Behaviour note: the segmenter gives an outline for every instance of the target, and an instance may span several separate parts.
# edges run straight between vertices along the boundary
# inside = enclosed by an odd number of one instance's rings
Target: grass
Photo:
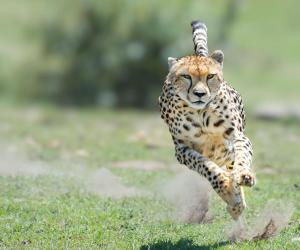
[[[98,196],[88,191],[85,186],[86,181],[78,170],[78,164],[87,170],[94,171],[102,167],[108,168],[121,179],[124,184],[150,191],[156,190],[154,185],[158,179],[167,179],[175,175],[171,168],[149,171],[110,168],[111,164],[116,161],[139,160],[156,160],[171,163],[175,162],[173,149],[166,127],[160,119],[158,113],[143,113],[135,111],[80,110],[59,109],[48,107],[14,108],[2,106],[0,114],[0,125],[1,144],[3,148],[15,147],[26,154],[31,162],[40,161],[56,173],[71,172],[75,175],[54,174],[50,173],[38,176],[26,175],[13,177],[9,176],[0,176],[0,249],[189,249],[299,249],[300,242],[291,240],[300,235],[300,222],[299,155],[300,151],[299,138],[299,125],[291,121],[281,122],[263,122],[250,119],[248,123],[248,136],[253,140],[255,155],[254,167],[257,171],[258,185],[251,190],[246,190],[248,207],[245,213],[246,218],[250,220],[261,211],[267,201],[274,199],[293,203],[296,208],[288,226],[277,236],[269,240],[234,243],[229,242],[225,232],[230,220],[223,204],[215,194],[212,209],[215,217],[211,224],[188,224],[177,222],[164,215],[171,209],[165,201],[154,196],[124,198],[119,200]],[[161,144],[150,147],[143,138],[135,141],[130,139],[144,130],[145,138]]]

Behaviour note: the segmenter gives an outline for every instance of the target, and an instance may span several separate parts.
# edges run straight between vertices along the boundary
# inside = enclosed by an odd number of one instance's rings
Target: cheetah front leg
[[[186,165],[190,169],[195,171],[206,178],[209,181],[213,188],[218,194],[227,204],[227,210],[230,214],[235,221],[240,216],[244,209],[246,205],[244,200],[244,196],[242,188],[235,180],[234,176],[230,173],[224,170],[214,163],[194,150],[190,148],[184,144],[179,140],[173,138],[175,146],[177,160],[182,164]]]
[[[252,146],[250,140],[243,134],[238,134],[233,141],[234,150],[235,158],[234,163],[233,170],[232,174],[235,176],[236,180],[239,185],[252,187],[255,183],[256,181],[255,176],[251,168],[252,156]]]

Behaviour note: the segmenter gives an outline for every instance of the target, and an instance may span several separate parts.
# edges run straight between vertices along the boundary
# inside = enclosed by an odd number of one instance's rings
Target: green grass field
[[[300,152],[299,137],[299,125],[292,122],[263,122],[249,119],[247,133],[253,142],[255,155],[254,167],[257,173],[258,183],[252,190],[245,190],[248,206],[244,216],[251,222],[269,200],[281,201],[285,204],[292,202],[295,208],[294,213],[287,227],[275,237],[268,240],[233,243],[229,241],[226,232],[231,220],[226,212],[224,203],[214,194],[211,209],[213,220],[207,224],[190,224],[181,222],[168,215],[172,208],[159,194],[158,184],[173,178],[176,173],[176,167],[167,167],[175,163],[174,151],[166,127],[160,119],[158,113],[148,113],[132,111],[78,110],[60,110],[53,108],[16,108],[2,107],[0,114],[1,155],[0,176],[0,249],[196,249],[299,249],[300,221],[299,156]],[[116,199],[99,195],[89,189],[90,173],[94,173],[103,166],[119,178],[123,184],[136,190],[142,190],[152,194]],[[114,162],[127,162],[132,160],[140,160],[142,164],[151,161],[162,162],[167,166],[147,171],[127,168],[122,169],[113,167]],[[23,167],[21,172],[16,171],[19,166]],[[7,157],[10,151],[14,157]]]

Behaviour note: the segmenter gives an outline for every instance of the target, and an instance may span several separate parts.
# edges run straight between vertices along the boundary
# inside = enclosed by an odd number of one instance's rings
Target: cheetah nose
[[[204,96],[205,95],[207,94],[205,92],[201,92],[196,90],[197,91],[193,91],[193,94],[200,98]]]

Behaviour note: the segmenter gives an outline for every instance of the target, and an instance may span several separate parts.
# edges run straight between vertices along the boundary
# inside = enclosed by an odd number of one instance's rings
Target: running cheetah
[[[175,154],[178,161],[206,178],[217,193],[227,204],[227,210],[235,221],[239,217],[246,206],[242,185],[252,187],[255,183],[255,176],[251,168],[252,154],[252,148],[250,140],[244,135],[245,125],[245,114],[241,97],[223,78],[223,69],[224,53],[218,49],[209,55],[207,45],[207,29],[204,23],[194,20],[191,24],[193,31],[193,40],[195,47],[195,55],[186,56],[181,58],[168,58],[169,70],[159,101],[161,116],[168,126],[175,145]]]

